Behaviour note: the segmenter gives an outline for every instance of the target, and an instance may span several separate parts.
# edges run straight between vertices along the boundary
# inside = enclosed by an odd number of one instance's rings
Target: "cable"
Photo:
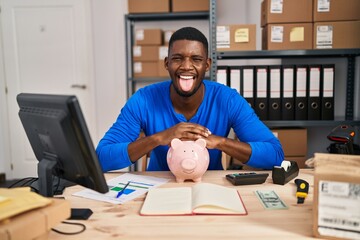
[[[8,188],[12,188],[16,186],[18,184],[24,181],[27,181],[24,183],[26,183],[34,179],[33,177],[26,177],[28,178],[24,178],[17,181],[13,183],[9,186],[8,187]],[[23,183],[22,186],[24,186]]]
[[[54,228],[51,228],[51,230],[57,233],[65,235],[74,235],[79,234],[85,231],[86,229],[86,225],[82,224],[83,223],[79,223],[69,222],[63,221],[60,223],[71,225],[75,225],[80,226],[83,228],[77,232],[65,232],[58,230]]]

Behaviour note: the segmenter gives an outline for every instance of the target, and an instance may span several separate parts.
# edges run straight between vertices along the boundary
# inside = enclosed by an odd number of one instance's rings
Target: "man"
[[[167,150],[172,139],[194,140],[201,138],[206,140],[210,156],[209,170],[217,170],[222,169],[221,158],[222,151],[250,166],[258,168],[269,169],[276,165],[280,165],[283,159],[283,152],[280,142],[259,119],[244,98],[233,89],[213,81],[204,80],[205,73],[210,69],[211,60],[208,56],[208,43],[206,37],[197,29],[190,27],[180,29],[173,34],[169,42],[168,56],[164,60],[164,64],[172,80],[150,85],[139,90],[127,101],[116,121],[100,142],[96,150],[102,167],[104,171],[119,169],[129,166],[151,150],[150,162],[147,170],[169,170],[166,159]],[[234,140],[227,137],[232,127],[240,141]],[[141,130],[145,133],[145,138],[138,138]]]

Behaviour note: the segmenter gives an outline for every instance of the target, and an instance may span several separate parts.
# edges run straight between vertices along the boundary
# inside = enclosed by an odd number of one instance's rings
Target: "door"
[[[71,94],[77,96],[84,114],[91,136],[96,137],[94,88],[91,34],[90,0],[1,0],[1,16],[5,71],[5,80],[7,87],[7,96],[9,127],[12,176],[9,178],[19,178],[37,176],[37,161],[26,136],[18,116],[18,106],[16,100],[17,94],[21,92],[57,94]]]

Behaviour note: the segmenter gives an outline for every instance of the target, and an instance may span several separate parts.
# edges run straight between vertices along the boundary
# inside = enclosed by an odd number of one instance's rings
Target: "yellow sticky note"
[[[235,34],[235,41],[233,42],[237,43],[240,43],[249,42],[249,29],[247,28],[238,28],[240,29],[236,29]]]
[[[304,41],[304,27],[295,27],[291,29],[290,34],[290,42],[297,42]]]

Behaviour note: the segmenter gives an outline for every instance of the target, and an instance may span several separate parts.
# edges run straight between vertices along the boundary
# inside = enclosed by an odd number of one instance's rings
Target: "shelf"
[[[150,14],[152,13],[146,14],[129,14],[125,15],[125,18],[132,21],[159,21],[178,20],[190,20],[188,19],[195,20],[204,20],[209,19],[209,12],[182,12],[176,13],[170,12],[172,13],[166,13]]]
[[[129,78],[128,81],[130,82],[143,83],[147,83],[145,82],[150,83],[159,82],[163,81],[170,80],[170,77],[145,77],[147,78],[143,77],[145,78]]]
[[[217,59],[240,59],[269,58],[294,58],[294,57],[298,58],[321,57],[341,57],[356,56],[360,56],[360,47],[355,49],[326,49],[304,50],[267,50],[245,51],[235,51],[217,52]]]
[[[271,127],[335,127],[341,125],[359,126],[360,124],[360,120],[309,120],[303,120],[301,121],[297,120],[293,120],[291,121],[263,121],[266,126]]]

